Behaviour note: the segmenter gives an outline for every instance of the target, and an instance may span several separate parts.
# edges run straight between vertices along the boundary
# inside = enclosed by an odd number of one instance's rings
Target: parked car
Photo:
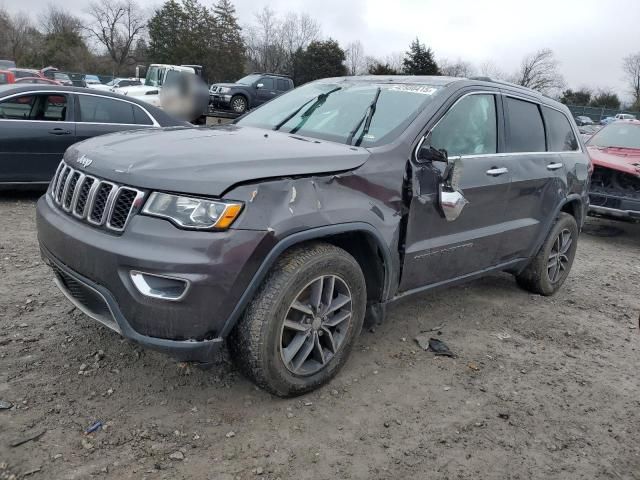
[[[11,60],[0,60],[0,69],[6,69],[15,68],[16,66],[15,62]]]
[[[136,78],[116,78],[105,84],[95,84],[89,85],[89,88],[106,91],[110,91],[117,92],[117,90],[123,87],[138,86],[142,85],[141,80]]]
[[[628,114],[620,113],[615,115],[615,119],[620,120],[636,120],[636,116],[631,114]]]
[[[522,287],[545,296],[557,292],[569,274],[586,210],[589,163],[568,108],[533,91],[507,83],[439,77],[362,77],[325,79],[306,84],[245,115],[234,124],[220,127],[131,132],[87,140],[68,149],[46,194],[37,205],[38,237],[44,260],[53,268],[59,288],[84,312],[131,340],[170,353],[184,361],[210,362],[225,340],[242,370],[260,386],[280,396],[301,394],[324,384],[344,365],[368,313],[370,320],[382,320],[387,305],[409,295],[501,271],[511,272]]]
[[[76,142],[107,133],[138,128],[189,125],[174,119],[162,111],[144,103],[107,92],[90,93],[85,89],[52,85],[25,85],[18,84],[0,86],[0,187],[11,188],[48,184],[65,150]]]
[[[575,119],[578,126],[588,125],[592,125],[594,124],[593,120],[590,117],[582,115],[580,116],[576,116]]]
[[[40,75],[40,71],[36,69],[18,68],[12,68],[10,69],[14,74],[16,78],[16,79],[38,77],[42,75]]]
[[[626,120],[613,123],[607,126],[592,136],[588,142],[587,147],[595,168],[591,179],[590,190],[590,213],[620,219],[640,219],[640,120]]]
[[[606,117],[602,119],[601,120],[599,124],[604,126],[616,121],[618,119],[615,117]]]
[[[15,84],[33,84],[54,85],[62,85],[60,82],[40,77],[22,77],[24,78],[19,78],[15,80]]]
[[[258,106],[292,89],[293,89],[293,81],[288,77],[280,75],[260,73],[254,73],[240,79],[235,83],[224,83],[211,85],[209,92],[211,101],[214,107],[230,109],[235,112],[241,114],[250,109]]]
[[[584,142],[585,142],[598,131],[602,128],[601,126],[593,124],[589,125],[583,125],[578,127],[578,130],[583,141]]]
[[[15,83],[15,76],[13,72],[9,70],[0,70],[0,85],[12,84]]]
[[[56,81],[60,83],[64,86],[73,86],[73,82],[67,73],[61,72],[57,69],[53,67],[48,67],[41,70],[40,73],[43,77]]]
[[[84,78],[84,82],[85,80],[86,87],[91,88],[103,85],[98,76],[96,75],[85,75]]]

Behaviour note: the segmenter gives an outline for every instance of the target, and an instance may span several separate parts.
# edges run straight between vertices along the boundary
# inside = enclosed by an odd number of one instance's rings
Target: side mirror
[[[442,149],[436,149],[434,146],[428,145],[424,142],[417,152],[416,159],[419,163],[426,163],[439,162],[448,163],[448,155],[446,150]]]
[[[264,86],[264,84],[262,83],[258,83],[257,85],[256,83],[256,88],[259,89],[263,88]]]

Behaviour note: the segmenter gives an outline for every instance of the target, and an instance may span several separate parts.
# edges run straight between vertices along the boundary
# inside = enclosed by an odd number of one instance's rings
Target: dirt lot
[[[582,235],[574,268],[561,293],[550,299],[522,292],[509,275],[498,275],[458,288],[428,294],[394,307],[385,325],[362,334],[359,345],[341,374],[327,387],[298,399],[281,400],[257,389],[237,373],[224,355],[214,369],[205,371],[174,363],[171,359],[128,343],[73,308],[52,283],[50,271],[40,262],[34,227],[34,195],[4,195],[0,201],[0,399],[14,403],[11,410],[0,410],[0,478],[59,479],[110,478],[189,479],[397,479],[402,478],[495,479],[640,479],[640,399],[638,318],[640,311],[640,226],[589,219],[588,234]],[[419,348],[413,338],[425,331],[445,341],[459,356],[455,359],[437,357]],[[610,226],[622,229],[613,238],[593,235]],[[87,436],[84,430],[99,419],[105,427]],[[39,433],[39,438],[16,446],[10,445]]]

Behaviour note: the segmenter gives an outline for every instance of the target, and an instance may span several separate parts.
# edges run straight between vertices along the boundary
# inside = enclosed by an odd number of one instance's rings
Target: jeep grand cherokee
[[[225,340],[242,370],[259,385],[280,396],[301,394],[329,381],[345,363],[367,315],[381,321],[387,305],[405,296],[499,271],[511,272],[522,287],[546,296],[557,291],[569,275],[585,213],[590,165],[567,107],[530,90],[499,82],[438,77],[358,77],[326,79],[302,86],[262,106],[231,125],[213,128],[182,128],[114,134],[87,140],[68,149],[46,195],[37,202],[38,233],[43,257],[53,269],[57,285],[79,309],[129,339],[173,355],[180,360],[208,363]]]

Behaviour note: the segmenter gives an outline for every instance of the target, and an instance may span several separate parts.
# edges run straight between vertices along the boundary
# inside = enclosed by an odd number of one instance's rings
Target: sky
[[[337,39],[343,45],[359,39],[364,46],[365,54],[382,58],[393,53],[405,51],[416,36],[436,53],[436,58],[461,59],[477,65],[490,60],[503,72],[510,73],[516,70],[523,56],[542,48],[551,48],[555,54],[568,87],[610,88],[629,100],[621,65],[623,57],[640,51],[640,1],[636,0],[444,0],[233,0],[242,25],[251,24],[255,12],[267,5],[279,13],[293,11],[309,14],[321,23],[323,36]],[[34,16],[52,0],[0,0],[0,4],[12,12],[25,11]],[[55,4],[80,15],[88,0],[56,0]],[[150,10],[162,4],[162,0],[138,0],[139,4]],[[211,5],[214,0],[199,0],[206,5]]]

